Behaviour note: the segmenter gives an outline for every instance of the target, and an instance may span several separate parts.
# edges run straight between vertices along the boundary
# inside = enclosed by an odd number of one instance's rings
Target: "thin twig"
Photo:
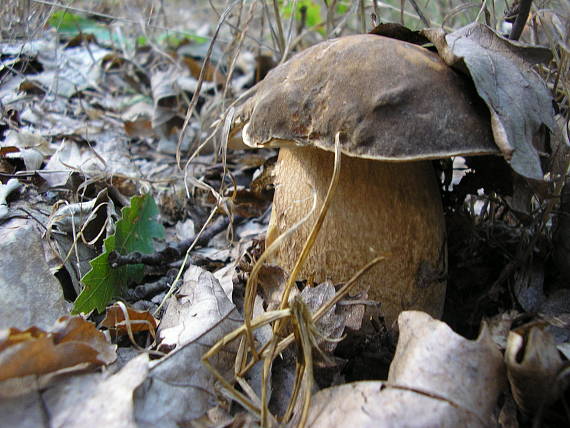
[[[176,163],[182,170],[181,157],[181,147],[187,127],[200,97],[201,89],[207,71],[214,46],[222,26],[231,11],[240,1],[234,1],[225,9],[220,18],[202,65],[196,88],[187,111],[183,126],[178,139],[176,155]]]
[[[277,0],[273,0],[273,6],[275,18],[277,26],[277,32],[278,40],[277,38],[280,53],[282,57],[285,50],[285,39],[283,27],[279,9]]]
[[[167,247],[160,251],[149,254],[142,254],[138,252],[133,252],[128,254],[122,255],[114,251],[109,255],[109,263],[112,268],[117,268],[121,266],[135,264],[142,264],[150,266],[161,266],[180,259],[188,250],[192,245],[197,246],[204,246],[216,235],[226,229],[230,225],[230,220],[228,216],[220,216],[212,225],[205,229],[203,233],[194,235],[190,238],[180,242],[176,245]],[[237,216],[232,220],[236,223],[240,223],[244,218]]]
[[[508,39],[514,40],[518,40],[521,35],[527,20],[531,8],[532,0],[521,0],[519,4],[519,10],[515,21],[512,27],[511,32]]]
[[[431,27],[431,24],[429,20],[423,12],[417,3],[416,0],[409,0],[412,5],[412,6],[420,18],[424,26],[428,27],[427,28]]]

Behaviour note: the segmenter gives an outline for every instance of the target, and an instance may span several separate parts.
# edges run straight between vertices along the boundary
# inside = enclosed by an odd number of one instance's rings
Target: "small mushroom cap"
[[[305,50],[273,70],[254,88],[253,93],[236,111],[237,123],[245,124],[242,134],[245,144],[254,147],[279,147],[292,142],[300,146],[312,144],[324,150],[334,151],[334,138],[337,132],[342,132],[342,151],[349,156],[395,161],[430,159],[452,156],[499,153],[493,141],[488,110],[476,95],[471,83],[448,67],[436,54],[416,45],[376,35],[354,35],[326,41]]]

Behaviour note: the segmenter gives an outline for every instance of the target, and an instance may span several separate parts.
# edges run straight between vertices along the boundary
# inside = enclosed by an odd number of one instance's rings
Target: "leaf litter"
[[[513,116],[509,110],[524,103],[492,98],[502,92],[485,90],[498,115],[496,136],[505,136],[502,146],[513,168],[524,176],[547,180],[547,186],[533,186],[521,212],[522,186],[503,173],[500,186],[478,161],[467,161],[463,181],[445,194],[450,248],[450,290],[444,321],[475,341],[465,340],[423,313],[405,312],[400,317],[399,334],[366,317],[367,295],[349,296],[324,312],[322,308],[343,285],[326,283],[314,287],[265,264],[256,275],[251,270],[261,256],[272,192],[271,173],[275,153],[221,152],[212,125],[222,131],[224,108],[259,77],[249,33],[241,33],[244,46],[223,44],[240,38],[234,27],[260,11],[271,23],[276,17],[254,2],[246,12],[231,4],[224,12],[214,48],[192,42],[136,48],[117,32],[104,35],[105,26],[88,20],[75,23],[96,37],[78,37],[66,45],[50,35],[23,43],[0,40],[0,53],[22,71],[3,75],[0,172],[22,184],[6,195],[7,216],[1,233],[35,228],[28,248],[3,266],[2,272],[17,271],[21,283],[0,313],[7,337],[28,338],[26,356],[40,349],[45,357],[55,355],[49,364],[26,357],[30,369],[0,383],[12,395],[3,395],[0,406],[10,426],[36,426],[48,419],[53,426],[90,426],[93,420],[113,426],[244,424],[292,419],[290,424],[329,425],[366,424],[368,415],[391,416],[396,424],[424,422],[428,405],[437,426],[485,425],[496,417],[518,419],[523,426],[533,420],[558,421],[565,418],[556,400],[563,396],[566,356],[569,307],[563,291],[564,226],[553,198],[562,191],[566,169],[568,87],[563,65],[569,59],[560,38],[551,63],[525,65],[523,75],[539,92],[544,78],[557,103],[557,125],[549,121],[550,100],[544,92],[537,95],[539,108]],[[119,277],[109,298],[124,288],[123,301],[108,308],[107,318],[91,315],[105,334],[88,324],[102,349],[115,349],[126,358],[84,358],[83,363],[106,364],[106,369],[68,373],[82,352],[57,353],[56,334],[40,330],[69,311],[69,305],[83,290],[80,280],[89,270],[88,262],[105,251],[104,241],[120,228],[120,212],[143,194],[153,194],[167,238],[159,239],[155,223],[144,240],[158,250],[137,256],[139,286],[126,292],[128,279]],[[443,34],[442,57],[448,48],[467,65],[473,80],[483,79],[480,49],[496,64],[519,61],[503,53],[509,43],[481,26]],[[273,48],[276,58],[320,33],[301,28],[296,42],[277,43]],[[558,392],[536,408],[532,385],[556,383]],[[560,153],[531,141],[542,123],[553,131],[550,144],[562,148]],[[544,326],[508,330],[534,311],[541,313]],[[330,15],[325,28],[349,28],[358,16],[356,7],[337,23]],[[140,239],[134,220],[145,211],[136,208],[125,233]],[[509,314],[489,321],[495,344],[481,325],[483,316]],[[0,349],[0,361],[9,361],[16,348]],[[56,293],[48,298],[39,292],[47,280]],[[553,362],[540,370],[528,362],[533,358]],[[258,293],[245,286],[253,275],[259,283]],[[176,163],[191,156],[187,169],[181,173]],[[228,391],[248,410],[232,406]],[[239,363],[249,351],[249,373]],[[386,382],[348,383],[358,379],[382,379]],[[377,365],[385,366],[386,376],[374,376]],[[221,65],[233,55],[235,69]],[[516,93],[516,78],[505,92]],[[277,41],[286,33],[274,26]],[[103,311],[107,301],[91,306]],[[18,311],[3,309],[18,303]],[[28,218],[26,229],[18,216]],[[54,289],[61,282],[64,294]],[[172,245],[184,237],[185,245]],[[290,15],[290,25],[300,17]]]

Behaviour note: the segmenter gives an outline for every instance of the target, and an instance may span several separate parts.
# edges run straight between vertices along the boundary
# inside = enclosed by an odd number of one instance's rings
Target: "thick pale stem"
[[[343,156],[340,181],[322,228],[299,278],[318,282],[329,279],[336,283],[348,280],[357,270],[372,259],[387,252],[392,254],[362,277],[357,289],[368,291],[368,297],[381,303],[381,311],[391,324],[401,310],[418,308],[435,316],[441,316],[445,294],[446,255],[445,248],[445,231],[440,197],[434,172],[429,161],[394,163],[369,160]],[[325,196],[334,164],[334,154],[313,148],[283,148],[280,152],[276,175],[276,189],[273,212],[267,236],[268,245],[310,210],[315,190],[321,205]],[[282,244],[272,261],[291,271],[315,220],[310,220]]]

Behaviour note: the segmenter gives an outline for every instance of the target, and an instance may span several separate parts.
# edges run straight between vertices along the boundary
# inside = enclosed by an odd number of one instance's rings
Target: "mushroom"
[[[368,261],[386,252],[389,256],[359,279],[359,289],[367,291],[369,298],[381,302],[381,312],[391,324],[403,309],[419,309],[439,318],[442,314],[446,285],[447,257],[444,219],[437,177],[430,160],[460,155],[497,154],[498,150],[493,140],[488,111],[477,96],[471,82],[451,69],[434,53],[416,45],[376,35],[354,35],[326,41],[305,50],[271,71],[252,91],[252,95],[236,109],[235,128],[242,127],[242,139],[250,147],[280,147],[272,215],[266,239],[266,246],[306,215],[312,205],[315,192],[319,205],[323,202],[332,173],[336,134],[340,133],[342,160],[340,180],[321,230],[299,277],[312,281],[331,280],[336,283],[345,281]],[[272,258],[273,262],[290,271],[297,259],[317,214],[289,236]]]

